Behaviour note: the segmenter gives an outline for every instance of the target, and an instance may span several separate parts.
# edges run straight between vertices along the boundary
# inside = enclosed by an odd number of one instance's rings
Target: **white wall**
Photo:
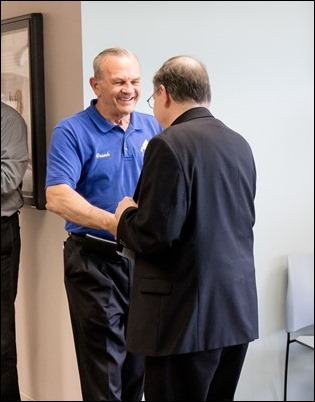
[[[83,78],[85,107],[93,96],[87,81],[92,74],[92,59],[104,48],[115,45],[129,48],[139,56],[142,65],[143,95],[136,109],[151,113],[145,101],[152,93],[151,79],[154,73],[166,59],[177,54],[192,54],[206,63],[212,85],[212,104],[210,109],[215,116],[240,133],[251,143],[256,160],[258,177],[256,207],[257,219],[255,227],[255,253],[259,297],[260,339],[251,344],[235,399],[265,401],[283,400],[283,374],[285,350],[284,305],[286,255],[290,252],[314,251],[314,8],[314,2],[240,1],[184,1],[180,2],[148,1],[82,1]],[[314,354],[305,352],[301,377],[290,376],[289,400],[314,400]]]

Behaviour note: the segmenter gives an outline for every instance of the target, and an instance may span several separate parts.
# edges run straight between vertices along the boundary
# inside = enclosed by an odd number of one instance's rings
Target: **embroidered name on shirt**
[[[96,154],[96,158],[105,158],[110,156],[110,153],[108,151],[105,153],[98,153]]]

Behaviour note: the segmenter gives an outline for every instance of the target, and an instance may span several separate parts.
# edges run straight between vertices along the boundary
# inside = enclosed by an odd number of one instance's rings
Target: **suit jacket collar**
[[[175,119],[171,126],[179,124],[184,122],[187,121],[195,119],[209,117],[214,117],[211,113],[207,108],[203,107],[197,107],[188,110]]]

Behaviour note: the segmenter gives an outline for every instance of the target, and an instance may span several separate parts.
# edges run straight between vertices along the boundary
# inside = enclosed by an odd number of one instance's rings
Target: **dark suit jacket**
[[[129,208],[125,210],[119,223],[117,238],[119,243],[136,252],[134,281],[131,298],[127,335],[128,350],[146,355],[155,356],[202,351],[248,342],[258,338],[258,323],[257,300],[253,251],[253,227],[255,220],[254,202],[256,182],[255,164],[250,146],[244,138],[213,117],[208,109],[200,107],[185,112],[165,131],[151,139],[146,149],[143,168],[137,191],[139,195],[138,208]]]

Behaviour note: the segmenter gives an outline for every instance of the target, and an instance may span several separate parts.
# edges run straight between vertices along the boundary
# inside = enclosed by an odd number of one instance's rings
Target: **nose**
[[[131,92],[133,91],[133,87],[132,83],[124,83],[123,87],[122,87],[121,91],[125,93],[126,92]]]

